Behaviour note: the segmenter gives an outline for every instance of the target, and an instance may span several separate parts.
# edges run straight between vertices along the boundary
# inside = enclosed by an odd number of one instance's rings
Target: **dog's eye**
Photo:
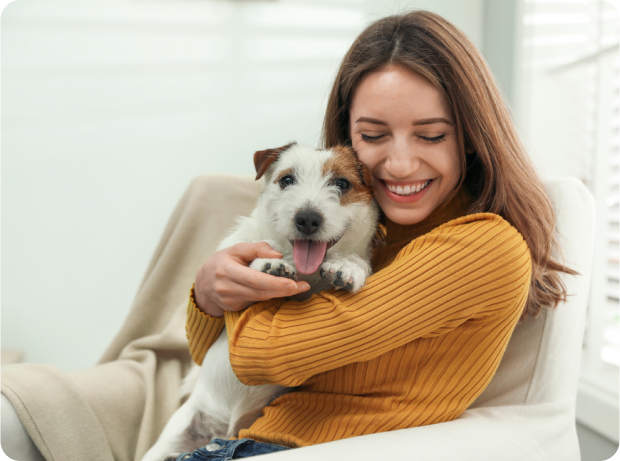
[[[335,183],[337,187],[344,191],[348,190],[351,186],[351,183],[347,180],[343,178],[338,178]]]
[[[287,175],[281,178],[279,183],[281,187],[283,189],[294,184],[295,184],[295,180],[293,176]]]

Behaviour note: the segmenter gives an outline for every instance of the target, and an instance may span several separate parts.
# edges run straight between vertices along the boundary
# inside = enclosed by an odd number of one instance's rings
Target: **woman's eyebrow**
[[[443,123],[447,124],[451,126],[454,126],[454,124],[448,120],[444,118],[440,117],[436,118],[431,118],[418,120],[413,123],[414,126],[423,125],[427,125],[437,123]]]
[[[372,123],[375,124],[382,125],[386,126],[387,124],[386,122],[376,119],[368,117],[361,117],[357,119],[355,123],[364,122]]]
[[[434,124],[437,123],[444,123],[454,127],[454,125],[452,122],[442,117],[436,117],[432,118],[417,120],[413,123],[414,126]],[[354,123],[365,122],[380,125],[387,126],[387,123],[381,120],[368,117],[359,117]]]

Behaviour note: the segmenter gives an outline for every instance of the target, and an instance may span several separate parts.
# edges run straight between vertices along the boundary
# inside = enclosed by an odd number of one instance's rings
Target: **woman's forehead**
[[[368,118],[372,119],[391,118],[395,116],[405,116],[413,122],[420,119],[443,118],[453,122],[449,103],[443,92],[421,74],[399,66],[392,66],[387,68],[367,74],[359,83],[354,93],[350,110],[353,116],[351,122],[356,124],[359,118],[366,122]]]

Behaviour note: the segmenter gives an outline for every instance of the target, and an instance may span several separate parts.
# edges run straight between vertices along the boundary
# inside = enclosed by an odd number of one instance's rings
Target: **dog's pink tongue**
[[[309,274],[316,272],[325,257],[326,252],[327,242],[323,242],[312,240],[302,240],[294,240],[293,257],[297,269],[300,273]]]

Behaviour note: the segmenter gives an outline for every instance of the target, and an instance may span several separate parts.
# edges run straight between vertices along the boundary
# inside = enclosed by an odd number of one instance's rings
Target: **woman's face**
[[[370,73],[363,78],[355,90],[350,110],[350,133],[353,147],[357,152],[360,160],[370,168],[374,178],[375,196],[381,208],[390,220],[399,224],[414,224],[423,220],[445,200],[458,184],[462,173],[453,118],[447,99],[430,81],[421,75],[403,67],[391,66],[382,70]]]

